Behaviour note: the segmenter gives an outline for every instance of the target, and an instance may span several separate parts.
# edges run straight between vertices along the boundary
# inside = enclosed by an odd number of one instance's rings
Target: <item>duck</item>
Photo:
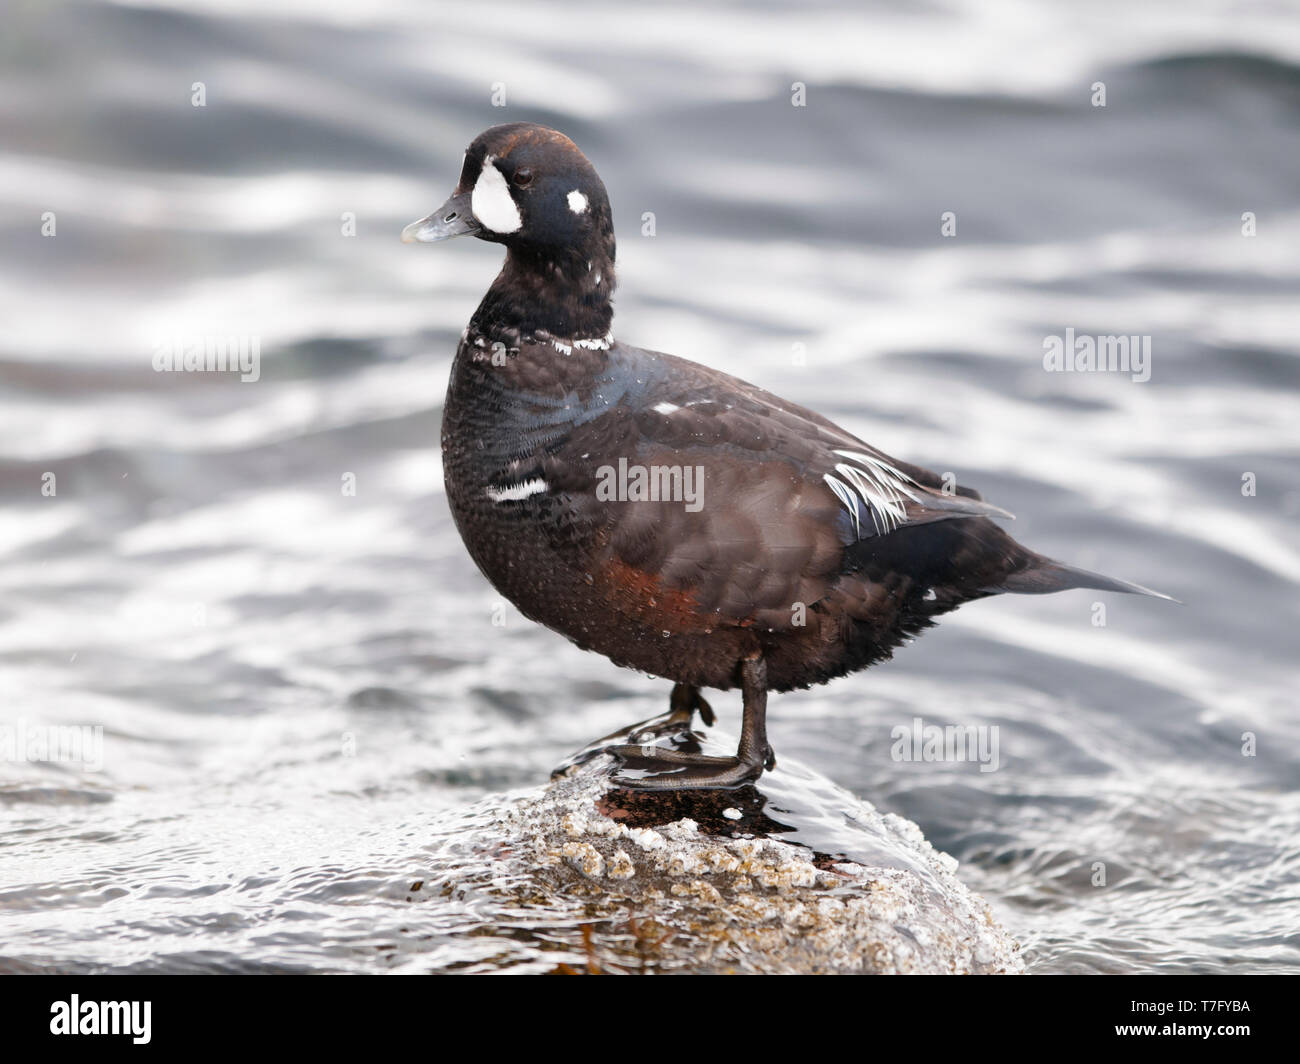
[[[818,413],[709,366],[615,340],[612,332],[616,242],[609,196],[592,163],[566,134],[535,123],[511,123],[488,128],[468,145],[455,189],[441,207],[402,230],[403,243],[439,243],[464,235],[505,247],[504,263],[461,334],[450,372],[441,432],[446,497],[459,535],[480,572],[523,615],[616,664],[673,682],[668,707],[672,720],[716,719],[701,691],[740,689],[742,726],[735,756],[714,756],[690,749],[623,744],[604,748],[622,764],[613,779],[623,787],[653,791],[733,789],[751,784],[776,764],[765,726],[768,695],[828,682],[889,658],[942,615],[968,602],[1000,594],[1039,594],[1082,588],[1169,598],[1148,588],[1057,562],[1021,546],[997,522],[1012,516],[971,489],[881,451]]]

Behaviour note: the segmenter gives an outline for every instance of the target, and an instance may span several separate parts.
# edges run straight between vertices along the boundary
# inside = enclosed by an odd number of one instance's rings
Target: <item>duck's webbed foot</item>
[[[558,778],[572,768],[586,763],[603,754],[611,754],[620,749],[641,751],[644,747],[656,753],[677,752],[669,747],[648,746],[657,741],[669,741],[677,747],[699,750],[700,736],[691,731],[695,706],[690,704],[697,699],[708,711],[708,721],[714,720],[712,712],[698,695],[698,690],[679,683],[674,689],[670,711],[653,718],[623,728],[589,744],[568,758],[551,772],[552,778]]]
[[[623,729],[587,746],[554,770],[554,778],[605,753],[622,762],[610,778],[617,786],[630,789],[672,791],[736,788],[752,782],[776,765],[775,755],[766,738],[765,721],[767,682],[766,664],[758,655],[739,663],[744,710],[741,736],[736,756],[724,757],[702,754],[700,747],[701,737],[690,730],[697,710],[706,725],[713,725],[716,718],[711,706],[700,696],[699,688],[683,683],[674,684],[668,714]]]
[[[766,693],[766,664],[760,656],[740,663],[744,711],[741,737],[736,757],[718,757],[687,750],[624,744],[607,747],[603,751],[623,761],[623,767],[611,777],[618,786],[641,790],[676,790],[733,788],[756,780],[764,770],[775,766],[775,755],[767,741],[765,727]],[[706,705],[695,688],[680,684],[673,689],[671,718],[681,710],[689,721],[688,699]],[[712,709],[700,714],[711,724]]]
[[[733,788],[757,779],[765,769],[763,763],[742,762],[738,757],[719,757],[659,747],[615,746],[604,750],[622,762],[621,768],[611,778],[617,786],[640,790],[697,790]]]

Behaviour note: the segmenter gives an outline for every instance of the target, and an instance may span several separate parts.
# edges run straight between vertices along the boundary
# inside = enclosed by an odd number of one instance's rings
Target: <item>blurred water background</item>
[[[433,846],[476,799],[534,784],[585,741],[666,708],[668,684],[615,668],[505,610],[463,551],[444,502],[438,448],[441,401],[455,340],[500,263],[493,245],[402,246],[396,234],[451,191],[465,145],[487,125],[529,119],[563,128],[587,152],[610,189],[620,244],[616,336],[726,369],[827,414],[887,452],[957,476],[1018,515],[1016,537],[1046,554],[1169,591],[1186,605],[1110,596],[1101,626],[1091,592],[975,603],[871,672],[773,700],[774,747],[919,825],[991,902],[1038,972],[1287,972],[1300,969],[1300,728],[1296,705],[1300,396],[1300,13],[1286,2],[991,2],[615,4],[293,0],[6,1],[0,56],[0,725],[103,727],[103,765],[0,762],[0,968],[9,971],[543,970],[555,962],[543,938],[491,949],[473,898],[406,899]],[[1044,371],[1043,339],[1066,332],[1151,336],[1151,376]],[[999,726],[1001,766],[894,761],[890,732],[912,722]],[[230,333],[258,338],[261,379],[153,370],[160,343]],[[734,731],[736,696],[713,699]]]

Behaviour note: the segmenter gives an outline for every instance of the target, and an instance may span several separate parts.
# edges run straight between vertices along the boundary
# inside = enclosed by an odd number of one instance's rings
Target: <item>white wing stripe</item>
[[[492,502],[499,503],[514,501],[521,501],[534,495],[548,490],[549,486],[542,477],[534,477],[528,480],[501,488],[497,488],[490,485],[486,487],[485,493]]]
[[[834,469],[848,484],[829,474],[824,475],[824,480],[850,511],[857,535],[861,536],[860,513],[852,491],[856,491],[870,510],[879,532],[884,534],[892,531],[907,521],[904,497],[920,502],[919,497],[909,485],[916,486],[916,482],[900,470],[884,460],[864,453],[836,449],[835,454],[858,464],[840,463]]]
[[[861,539],[861,524],[857,498],[849,487],[830,473],[824,475],[824,480],[848,511],[852,517],[856,539]]]

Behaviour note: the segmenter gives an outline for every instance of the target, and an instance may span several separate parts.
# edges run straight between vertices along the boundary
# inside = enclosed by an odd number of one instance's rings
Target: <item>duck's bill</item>
[[[400,234],[403,243],[424,242],[439,242],[475,232],[479,227],[472,214],[469,193],[453,196],[437,210],[426,217],[406,226]]]

